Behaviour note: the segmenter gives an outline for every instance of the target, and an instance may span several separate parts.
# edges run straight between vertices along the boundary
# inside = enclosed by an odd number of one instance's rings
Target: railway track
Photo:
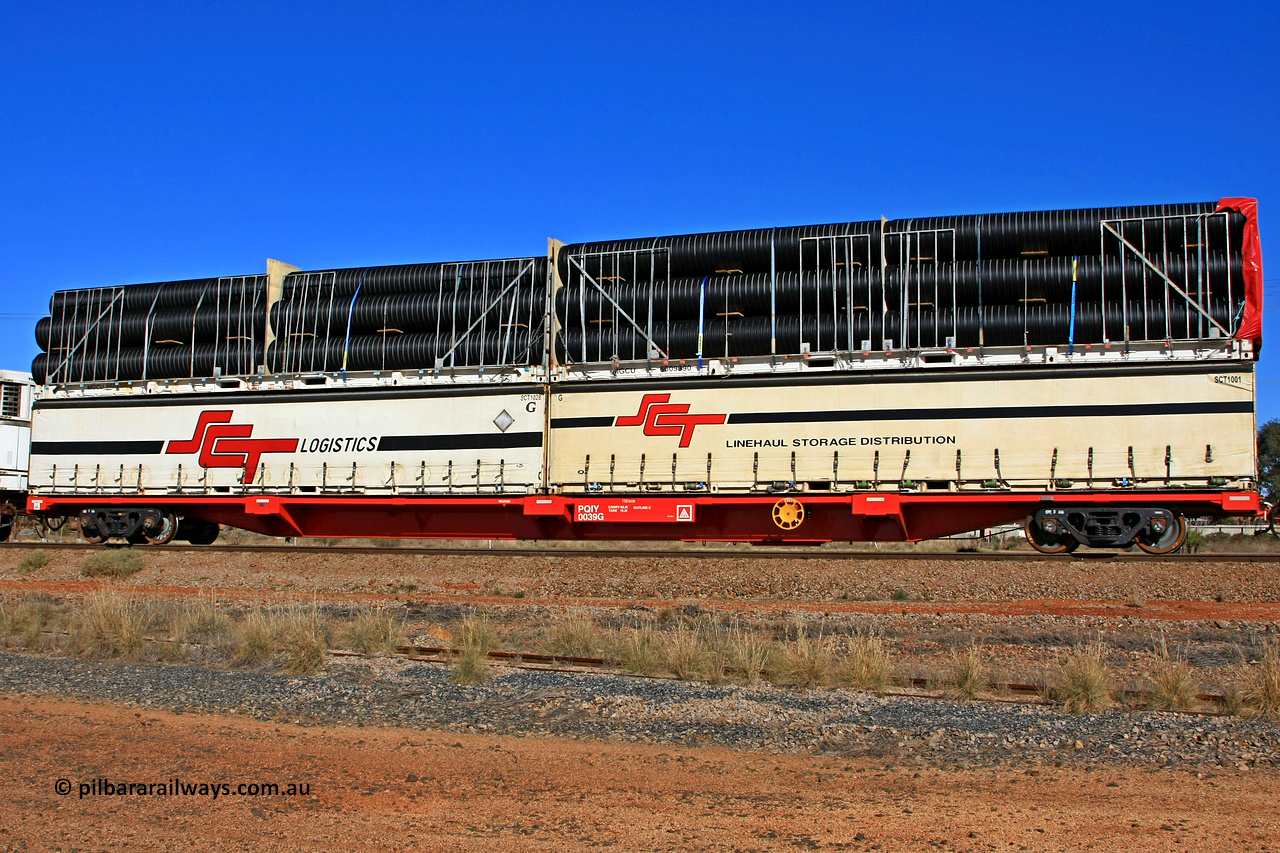
[[[832,550],[758,547],[749,550],[708,547],[635,549],[621,548],[474,548],[454,547],[239,544],[211,545],[170,544],[156,546],[144,544],[129,546],[143,550],[191,552],[369,554],[471,556],[499,554],[512,557],[617,558],[657,557],[691,559],[726,558],[772,560],[881,560],[1038,561],[1084,562],[1097,561],[1200,563],[1204,562],[1267,563],[1280,561],[1280,553],[1210,553],[1153,555],[1137,552],[1116,552],[1104,551],[1049,555],[1031,551],[995,551],[922,552],[867,550]],[[81,543],[42,542],[0,542],[0,550],[43,549],[92,551],[124,546]]]
[[[592,657],[557,656],[524,652],[490,651],[486,657],[495,664],[511,668],[560,672],[617,671],[608,659]],[[984,701],[1024,704],[1052,704],[1044,684],[1010,682],[997,685],[983,697]],[[885,695],[925,698],[939,698],[951,684],[936,678],[897,676],[898,687],[883,691]],[[449,664],[461,654],[452,647],[402,645],[397,647],[393,656],[409,660]],[[1194,699],[1211,707],[1177,712],[1194,716],[1232,716],[1222,710],[1228,704],[1228,697],[1221,693],[1196,692]],[[1122,687],[1112,691],[1113,698],[1122,703],[1134,707],[1146,707],[1154,694],[1151,690]],[[366,654],[339,650],[329,650],[328,654],[340,657],[369,658]],[[681,680],[675,675],[643,675],[627,673],[629,677],[669,680]]]

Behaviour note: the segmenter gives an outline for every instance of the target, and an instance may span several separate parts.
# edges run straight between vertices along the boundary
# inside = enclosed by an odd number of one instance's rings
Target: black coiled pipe
[[[637,330],[619,328],[616,340],[611,329],[590,328],[585,335],[586,354],[583,358],[584,335],[581,329],[564,329],[556,340],[557,357],[563,362],[606,362],[614,360],[637,360],[647,358],[647,344],[645,336]],[[702,355],[706,358],[759,356],[771,354],[774,329],[769,317],[751,317],[731,320],[716,319],[703,324]],[[816,319],[794,315],[781,315],[776,318],[777,354],[800,353],[802,343],[807,343],[811,352],[849,350],[850,322],[845,316],[834,320],[829,316]],[[671,324],[669,328],[654,329],[653,344],[670,358],[695,358],[698,354],[698,325],[696,321]],[[852,339],[855,346],[868,335],[868,323],[873,322],[878,335],[880,315],[871,318],[863,312],[853,317]]]
[[[149,329],[151,343],[172,342],[188,344],[192,341],[210,343],[214,340],[247,336],[262,339],[265,326],[260,312],[230,315],[202,306],[200,310],[183,308],[159,311],[149,317],[145,312],[121,315],[114,320],[104,319],[94,326],[69,322],[56,324],[50,316],[38,321],[35,328],[36,341],[42,350],[74,346],[86,332],[90,335],[89,342],[90,348],[132,347],[147,342]]]
[[[1052,257],[1033,259],[1003,259],[933,264],[886,268],[886,298],[896,306],[905,282],[908,302],[926,301],[936,305],[1012,304],[1020,301],[1070,303],[1072,280],[1072,257]],[[1208,294],[1226,297],[1229,281],[1239,295],[1243,293],[1241,256],[1235,255],[1230,270],[1225,255],[1213,255],[1204,260],[1174,256],[1160,260],[1168,277],[1196,299]],[[1162,298],[1167,283],[1148,266],[1130,257],[1123,266],[1117,258],[1105,259],[1107,301],[1120,301],[1123,292],[1129,298]],[[1096,256],[1080,256],[1077,271],[1076,301],[1102,301],[1103,265]],[[955,287],[954,302],[952,296],[953,279]]]
[[[704,288],[702,278],[683,278],[655,282],[621,283],[607,290],[615,303],[643,325],[647,318],[651,297],[655,316],[696,320],[701,306],[705,316],[769,314],[774,303],[779,314],[799,313],[803,304],[805,313],[831,312],[833,305],[845,306],[849,287],[855,289],[855,303],[858,294],[865,294],[868,284],[867,273],[856,270],[851,281],[844,275],[833,276],[825,272],[806,273],[803,278],[796,272],[779,272],[773,285],[769,273],[709,277]],[[563,323],[579,322],[584,304],[589,323],[601,314],[609,315],[617,309],[597,288],[576,278],[556,293],[555,307],[558,319]]]
[[[1173,303],[1167,312],[1163,301],[1119,303],[1081,303],[1076,306],[1074,339],[1071,335],[1072,310],[1069,305],[1048,305],[1014,306],[962,307],[956,310],[957,346],[1069,345],[1072,340],[1076,343],[1101,343],[1105,339],[1112,341],[1163,341],[1167,337],[1176,340],[1208,336],[1208,325],[1194,309],[1190,310],[1183,304]],[[1229,302],[1217,300],[1211,304],[1210,315],[1226,329],[1231,330],[1232,313]],[[983,332],[981,340],[978,333],[980,321]]]
[[[879,260],[879,245],[876,239],[880,222],[868,221],[667,236],[574,244],[563,247],[558,256],[558,269],[562,280],[568,281],[571,271],[570,257],[577,257],[588,274],[605,276],[634,274],[640,277],[649,277],[648,259],[652,256],[644,250],[664,248],[655,272],[662,277],[687,277],[736,270],[746,273],[768,273],[772,264],[778,270],[799,270],[802,242],[805,238],[854,234],[867,236],[855,241],[854,252]],[[627,253],[615,262],[611,258],[591,257],[604,253]]]
[[[1200,203],[1109,208],[1044,211],[905,219],[889,222],[886,231],[886,252],[891,263],[896,260],[895,254],[906,242],[891,235],[896,232],[943,229],[955,229],[955,260],[968,260],[1023,257],[1025,253],[1044,253],[1057,256],[1097,254],[1101,251],[1101,221],[1106,220],[1131,219],[1146,217],[1191,216],[1214,213],[1217,202]],[[1210,220],[1210,241],[1219,240],[1217,248],[1226,249],[1226,236],[1219,221]],[[1236,249],[1245,219],[1241,214],[1230,212],[1231,230]],[[1127,224],[1123,233],[1143,247],[1141,224]],[[1163,229],[1157,224],[1148,223],[1148,244],[1162,239]],[[1180,254],[1183,247],[1177,244],[1176,249]],[[1114,237],[1107,238],[1114,245]]]
[[[406,370],[435,369],[437,358],[445,358],[444,366],[462,366],[495,365],[501,362],[527,363],[534,354],[530,352],[531,344],[538,342],[526,328],[488,332],[483,336],[473,333],[453,348],[454,338],[448,335],[416,334],[362,335],[351,338],[344,354],[344,339],[283,341],[277,340],[267,349],[267,366],[273,373],[351,370]]]
[[[495,295],[511,282],[517,279],[526,268],[520,287],[531,281],[538,289],[545,288],[548,267],[546,258],[535,258],[398,265],[354,268],[334,270],[332,279],[328,278],[328,271],[318,271],[291,273],[283,281],[283,294],[309,289],[326,294],[350,297],[359,289],[362,294],[384,295],[488,288],[489,292]]]
[[[364,334],[389,329],[402,331],[436,331],[438,324],[447,330],[458,324],[461,332],[485,314],[489,325],[508,322],[540,322],[544,306],[542,294],[514,288],[498,301],[496,292],[464,291],[457,293],[422,293],[366,297],[362,292],[353,305],[349,299],[319,304],[299,300],[293,305],[287,297],[271,307],[271,324],[279,335],[289,330],[306,331],[321,335],[345,337],[349,318],[351,334]]]
[[[1072,336],[1072,310],[1070,304],[963,306],[957,309],[916,306],[904,313],[893,311],[882,313],[855,309],[851,316],[812,318],[786,314],[777,318],[777,350],[772,350],[770,321],[767,316],[707,321],[703,328],[702,357],[751,356],[800,353],[805,342],[810,352],[859,350],[866,342],[872,350],[885,350],[890,340],[894,349],[942,348],[950,343],[959,347],[1031,345],[1042,346],[1100,343],[1106,340],[1156,341],[1207,337],[1209,325],[1195,310],[1173,302],[1167,311],[1163,301],[1134,302],[1128,304],[1081,302],[1075,306],[1075,328]],[[633,328],[595,326],[584,332],[579,328],[564,329],[556,338],[557,357],[568,362],[602,362],[645,359],[648,351],[645,335]],[[679,322],[654,330],[653,343],[671,358],[690,358],[698,355],[698,323]],[[1231,304],[1225,300],[1214,300],[1209,314],[1229,332],[1232,320]]]
[[[262,362],[262,348],[260,344],[250,346],[246,341],[220,345],[198,345],[193,349],[186,346],[156,346],[148,348],[130,348],[111,353],[74,358],[64,367],[54,353],[52,366],[49,354],[42,353],[33,361],[32,370],[36,382],[43,382],[55,379],[59,382],[124,381],[147,379],[166,379],[213,376],[216,367],[222,375],[241,375],[253,373]],[[59,373],[55,378],[48,372],[56,368]]]
[[[189,307],[216,301],[220,293],[224,302],[230,298],[240,300],[242,292],[250,294],[249,301],[261,301],[265,296],[265,276],[248,276],[244,282],[215,278],[128,285],[122,286],[123,300],[116,307],[128,313],[168,308]],[[82,312],[93,312],[94,316],[113,302],[115,287],[56,291],[50,299],[50,314],[56,316],[62,313],[74,313],[78,306]]]

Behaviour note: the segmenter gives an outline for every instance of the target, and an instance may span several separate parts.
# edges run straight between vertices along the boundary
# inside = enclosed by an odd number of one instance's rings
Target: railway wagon
[[[922,539],[1021,520],[1033,545],[1047,552],[1131,544],[1162,554],[1182,545],[1186,517],[1256,513],[1254,361],[1261,346],[1261,264],[1253,199],[1209,203],[857,222],[568,245],[552,240],[546,256],[306,272],[271,260],[265,274],[58,292],[37,329],[36,379],[45,383],[33,415],[29,510],[78,517],[86,539],[211,541],[221,523],[276,535],[725,540],[770,543]]]
[[[6,541],[11,534],[16,517],[25,507],[29,461],[31,410],[35,388],[29,374],[17,371],[0,371],[0,541]]]

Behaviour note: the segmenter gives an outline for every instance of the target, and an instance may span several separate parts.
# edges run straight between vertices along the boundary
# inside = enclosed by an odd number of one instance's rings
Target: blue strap
[[[344,343],[344,348],[341,367],[344,384],[346,380],[346,372],[349,350],[351,323],[355,304],[368,272],[367,267],[363,272],[359,283],[350,303]]]
[[[1073,256],[1073,272],[1071,296],[1071,305],[1069,329],[1069,355],[1074,355],[1074,337],[1076,317],[1077,280],[1078,256]],[[1105,323],[1105,311],[1104,313],[1104,325]]]

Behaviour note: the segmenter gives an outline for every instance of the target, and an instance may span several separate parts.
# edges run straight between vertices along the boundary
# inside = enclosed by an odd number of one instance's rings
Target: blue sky
[[[1280,124],[1280,11],[1275,3],[1084,2],[1053,9],[1046,4],[590,4],[578,5],[379,3],[53,3],[0,5],[0,267],[7,299],[0,315],[0,366],[25,370],[36,350],[31,329],[58,288],[261,272],[268,255],[310,269],[544,252],[546,237],[576,240],[871,218],[1258,197],[1270,304],[1259,397],[1261,419],[1280,416]]]

